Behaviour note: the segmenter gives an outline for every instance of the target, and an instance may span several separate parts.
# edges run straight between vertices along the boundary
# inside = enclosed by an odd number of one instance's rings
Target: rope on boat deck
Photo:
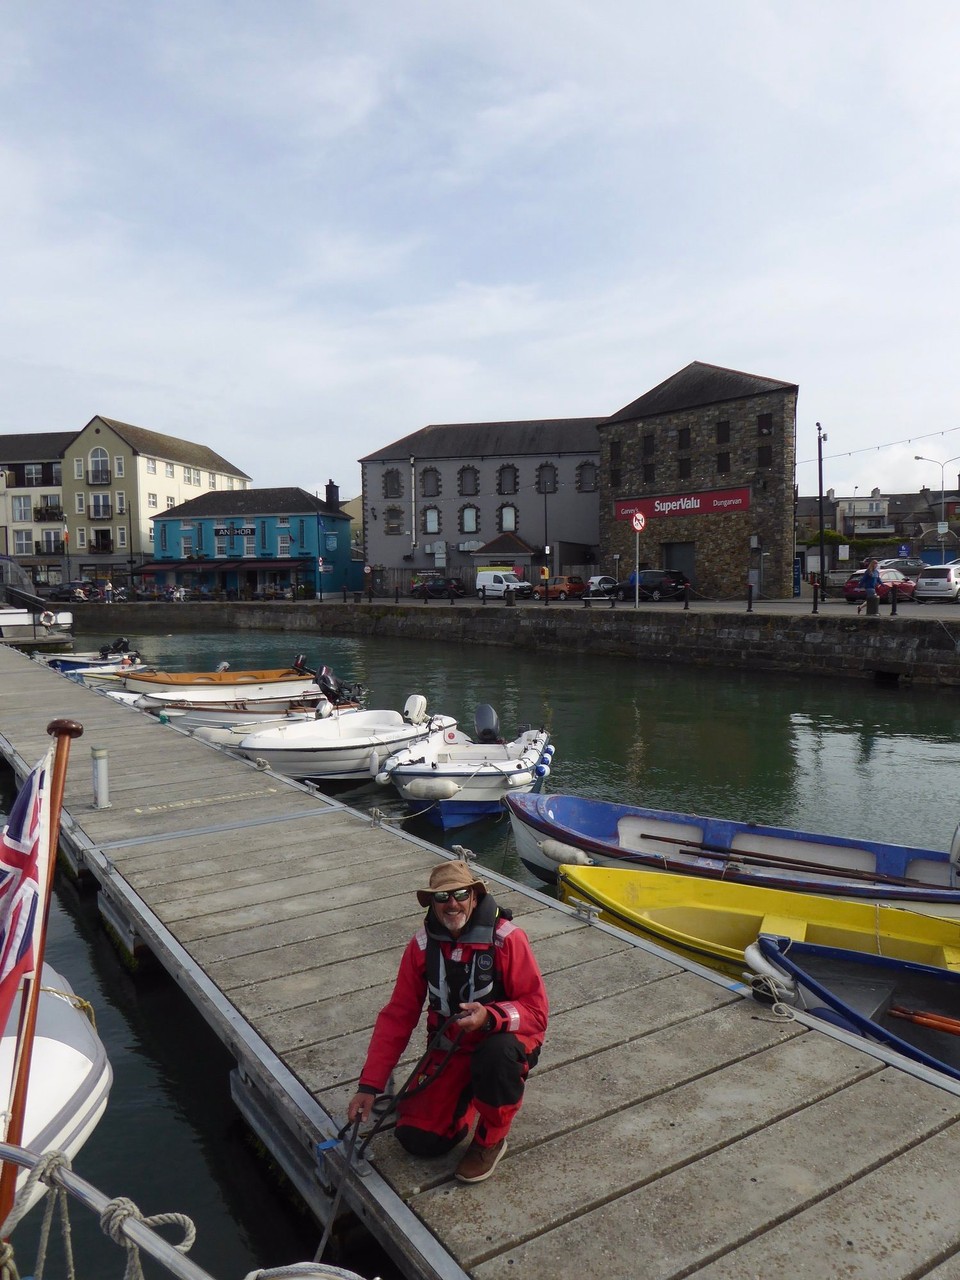
[[[754,998],[765,1004],[769,1004],[773,1019],[758,1018],[759,1020],[770,1021],[795,1020],[796,1016],[796,1009],[783,1000],[784,990],[783,986],[767,975],[751,973],[743,975],[747,980]]]

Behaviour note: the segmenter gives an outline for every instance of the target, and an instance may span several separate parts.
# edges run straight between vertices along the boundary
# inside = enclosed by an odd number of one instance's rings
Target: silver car
[[[916,580],[914,600],[921,603],[927,601],[956,602],[960,596],[960,565],[954,564],[928,565]]]

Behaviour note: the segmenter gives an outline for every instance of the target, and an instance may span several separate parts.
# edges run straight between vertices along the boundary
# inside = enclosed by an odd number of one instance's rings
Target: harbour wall
[[[306,602],[140,603],[74,606],[74,634],[141,634],[273,630],[290,633],[292,648],[299,644],[297,636],[345,635],[411,639],[624,658],[636,661],[753,670],[765,670],[841,678],[866,678],[897,683],[960,687],[960,622],[901,612],[869,618],[850,611],[813,614],[796,608],[773,606],[770,612],[723,609],[644,608],[503,606],[501,602],[413,605],[374,600],[368,603]]]

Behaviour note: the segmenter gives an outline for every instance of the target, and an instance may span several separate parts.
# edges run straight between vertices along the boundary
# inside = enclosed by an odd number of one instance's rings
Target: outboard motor
[[[317,684],[324,695],[330,702],[336,704],[341,700],[343,691],[341,683],[328,666],[323,666],[316,680]]]
[[[481,704],[476,708],[475,717],[475,735],[478,743],[487,744],[494,744],[500,741],[500,729],[498,716],[493,707],[488,704]]]
[[[122,654],[129,652],[129,640],[125,637],[117,637],[114,641],[109,650],[110,654]]]

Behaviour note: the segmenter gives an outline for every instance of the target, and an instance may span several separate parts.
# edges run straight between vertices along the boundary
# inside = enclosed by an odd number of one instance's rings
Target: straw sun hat
[[[486,893],[485,883],[475,876],[470,866],[465,861],[453,860],[442,863],[433,869],[429,878],[428,887],[417,891],[417,898],[421,906],[427,907],[431,904],[433,892],[447,891],[465,888],[475,889],[478,899]]]

